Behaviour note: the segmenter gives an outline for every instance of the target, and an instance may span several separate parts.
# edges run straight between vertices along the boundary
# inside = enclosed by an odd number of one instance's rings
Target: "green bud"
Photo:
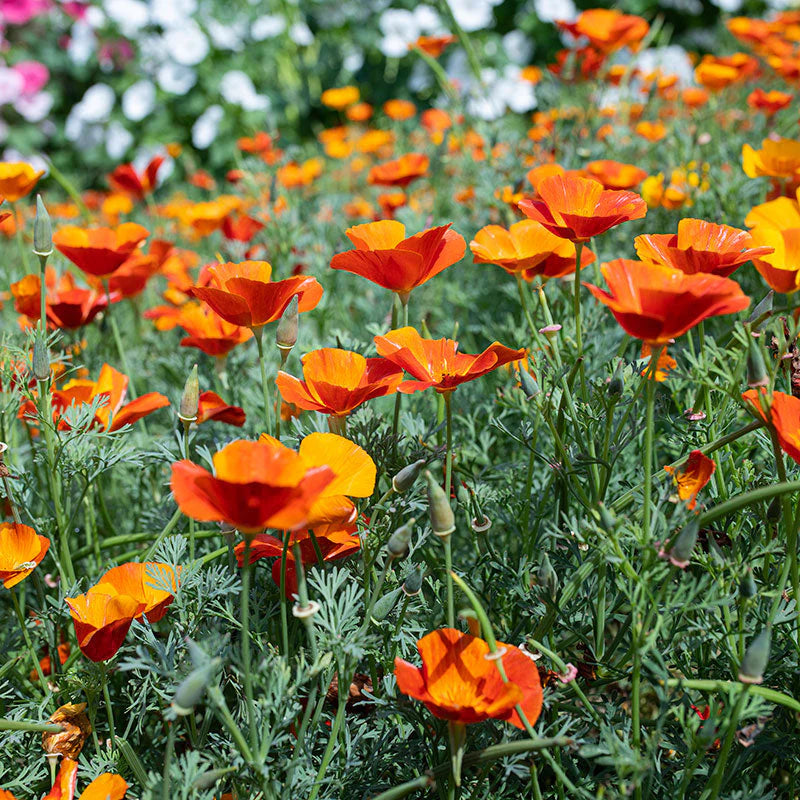
[[[607,386],[607,392],[610,397],[619,397],[624,392],[624,374],[623,370],[624,362],[620,359],[612,377]]]
[[[771,642],[771,628],[768,624],[750,643],[745,653],[739,669],[738,680],[747,684],[759,684],[763,682],[763,674],[768,664]]]
[[[187,379],[180,402],[179,416],[185,425],[197,420],[199,408],[199,389],[198,368],[195,363]]]
[[[459,506],[460,505],[467,510],[471,506],[471,497],[469,491],[463,484],[459,483],[456,490],[456,495]]]
[[[544,589],[551,598],[555,599],[559,586],[559,582],[557,574],[552,566],[547,553],[545,553],[537,571],[537,579],[538,585]]]
[[[282,350],[291,350],[297,342],[299,322],[298,306],[299,302],[296,294],[286,308],[278,324],[276,332],[276,345]]]
[[[394,607],[402,591],[402,587],[398,587],[379,598],[374,604],[371,616],[374,621],[379,622],[385,619]]]
[[[407,576],[401,588],[404,594],[409,597],[419,594],[421,590],[423,581],[423,572],[419,567],[415,567]]]
[[[450,536],[455,529],[455,519],[454,514],[444,490],[435,480],[430,472],[426,470],[427,490],[430,520],[433,532],[436,536],[443,538]]]
[[[520,369],[519,376],[521,387],[528,400],[530,400],[537,396],[541,391],[541,390],[535,378],[528,370]]]
[[[226,767],[207,771],[197,776],[192,783],[192,788],[197,789],[208,789],[214,786],[223,777],[236,769],[235,767]]]
[[[45,336],[41,332],[37,332],[34,342],[32,361],[32,370],[34,375],[38,381],[45,381],[50,378],[51,372],[50,355]]]
[[[175,714],[179,716],[188,716],[203,699],[206,691],[220,663],[218,659],[213,659],[207,665],[194,669],[179,685],[171,702],[171,706]]]
[[[695,517],[684,527],[675,539],[667,554],[668,559],[673,565],[683,569],[689,565],[694,548],[696,544],[699,530],[699,520]]]
[[[612,532],[616,530],[617,520],[614,512],[602,503],[598,503],[600,522],[603,528],[608,532]]]
[[[413,486],[426,463],[424,459],[420,459],[402,469],[392,478],[392,487],[395,493],[402,494],[409,490]]]
[[[40,195],[37,194],[36,203],[36,214],[34,222],[33,253],[41,257],[47,257],[53,252],[52,233],[52,226],[50,217]]]
[[[746,599],[754,597],[758,592],[756,584],[753,577],[752,570],[748,568],[739,585],[739,591],[741,596]]]
[[[750,335],[749,339],[747,359],[747,382],[749,387],[755,388],[769,385],[769,378],[760,344],[756,337]]]
[[[406,524],[395,530],[387,543],[387,550],[391,559],[404,558],[408,553],[415,519],[411,518]]]

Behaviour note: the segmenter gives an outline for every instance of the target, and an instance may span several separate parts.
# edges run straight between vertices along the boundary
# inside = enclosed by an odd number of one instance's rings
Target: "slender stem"
[[[47,686],[41,665],[26,626],[15,588],[11,587],[10,592],[12,602],[22,633],[26,646],[28,650],[36,673],[38,677],[40,687],[43,693],[47,693]]]
[[[136,389],[132,372],[127,361],[126,349],[122,341],[115,314],[111,310],[112,305],[108,279],[104,279],[103,282],[105,288],[107,300],[106,314],[109,321],[118,354],[123,371],[128,378],[128,388],[130,395],[134,398],[138,396]]]
[[[100,665],[101,671],[101,684],[109,729],[109,733],[112,749],[116,749],[116,739],[112,704],[108,688],[107,671],[107,664],[103,661]]]
[[[243,557],[242,571],[241,606],[241,651],[243,679],[246,700],[250,745],[256,748],[256,730],[251,667],[250,614],[249,608],[252,567],[250,561],[251,541],[250,537],[246,535]]]
[[[650,527],[652,495],[653,443],[655,389],[656,385],[655,376],[658,361],[662,348],[652,348],[650,362],[647,376],[646,399],[646,420],[644,446],[643,450],[644,470],[643,523],[643,535],[646,541],[650,541]]]
[[[162,800],[170,800],[171,794],[171,781],[170,772],[171,762],[174,755],[176,732],[176,723],[169,723],[169,729],[168,738],[164,754],[162,774],[162,792],[161,794]]]
[[[302,554],[299,542],[297,542],[292,545],[297,577],[298,591],[298,601],[300,609],[306,609],[309,605],[308,593],[304,566],[302,560]],[[313,615],[303,617],[303,623],[305,627],[312,660],[316,663],[317,655],[317,645],[313,619]]]
[[[717,800],[721,789],[725,769],[740,717],[749,692],[750,686],[745,684],[742,688],[728,723],[726,733],[715,768],[701,796],[701,800]]]
[[[333,754],[334,748],[344,721],[346,705],[346,700],[348,693],[342,682],[342,673],[340,670],[339,675],[338,706],[337,712],[332,725],[329,739],[312,789],[307,800],[315,800],[321,788],[322,782]]]
[[[445,560],[446,582],[446,605],[447,623],[448,627],[453,628],[455,623],[454,602],[453,582],[452,571],[452,551],[451,534],[442,538],[442,543],[444,548]]]
[[[271,407],[270,394],[267,376],[266,366],[266,362],[263,345],[263,326],[252,328],[258,351],[264,407],[265,430],[269,432],[273,428],[271,420]]]
[[[282,402],[282,397],[276,381],[275,392],[275,408],[276,412],[275,425],[275,438],[280,440],[281,430]],[[291,348],[283,347],[279,346],[279,350],[281,359],[281,370],[285,365],[291,350]]]
[[[280,563],[280,578],[279,582],[280,598],[282,646],[284,654],[288,656],[289,652],[288,619],[288,614],[286,592],[286,578],[288,554],[289,543],[291,536],[291,532],[287,531],[284,534],[283,545]]]
[[[452,391],[442,393],[444,398],[446,417],[446,457],[444,487],[445,494],[449,501],[452,490]]]

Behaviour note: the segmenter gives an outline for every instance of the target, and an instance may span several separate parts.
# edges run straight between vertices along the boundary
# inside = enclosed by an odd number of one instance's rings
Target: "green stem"
[[[442,392],[444,398],[446,417],[446,456],[444,488],[445,494],[449,501],[452,489],[452,391]]]
[[[132,372],[128,363],[126,353],[126,349],[122,341],[116,318],[116,314],[112,313],[112,305],[108,279],[104,279],[103,283],[105,288],[107,300],[107,305],[106,314],[109,321],[118,354],[123,371],[128,378],[128,389],[132,398],[138,397]]]
[[[103,661],[100,665],[101,673],[101,684],[109,729],[109,733],[112,749],[116,749],[116,739],[112,704],[108,688],[107,673],[107,664]]]
[[[256,726],[253,693],[251,666],[250,617],[250,612],[249,608],[252,567],[250,563],[251,539],[246,535],[243,557],[242,572],[241,605],[241,652],[243,675],[243,679],[246,701],[250,746],[256,748]]]
[[[452,551],[451,534],[442,538],[442,543],[444,548],[445,558],[446,584],[446,605],[447,623],[448,627],[453,628],[455,623],[453,582],[452,567]]]
[[[263,326],[252,328],[258,351],[264,407],[265,430],[269,431],[273,429],[271,418],[271,408],[270,395],[266,367],[266,362],[263,344]]]
[[[22,633],[27,648],[39,680],[39,686],[45,695],[47,692],[47,684],[37,655],[25,623],[24,617],[19,602],[15,588],[10,588],[10,594],[14,608]]]
[[[169,729],[168,738],[164,754],[162,774],[162,792],[161,794],[162,800],[170,800],[171,796],[171,781],[170,772],[171,762],[174,755],[176,732],[176,723],[169,723]]]
[[[657,364],[662,348],[658,347],[651,350],[651,359],[646,380],[648,380],[646,394],[646,421],[643,453],[644,467],[643,514],[643,536],[648,543],[652,538],[650,527],[652,496],[653,442],[655,389],[656,385],[655,377]]]
[[[289,531],[284,531],[283,545],[280,563],[280,578],[279,582],[280,600],[281,622],[281,638],[283,653],[288,656],[289,652],[288,617],[288,605],[286,595],[286,576],[289,542],[292,534]]]
[[[30,722],[21,720],[10,720],[0,718],[0,731],[19,732],[50,733],[63,733],[63,726],[55,724]]]

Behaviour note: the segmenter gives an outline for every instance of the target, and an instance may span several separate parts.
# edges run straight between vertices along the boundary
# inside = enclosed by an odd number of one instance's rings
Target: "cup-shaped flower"
[[[135,223],[126,222],[114,228],[83,228],[75,226],[66,226],[53,233],[53,243],[58,250],[85,273],[99,277],[109,276],[125,262],[150,233],[142,226]]]
[[[519,728],[525,727],[514,707],[520,705],[528,721],[533,725],[541,712],[542,692],[538,671],[530,656],[513,646],[498,643],[498,648],[505,651],[501,658],[509,682],[503,683],[496,659],[490,657],[489,645],[481,639],[450,628],[446,628],[429,633],[417,642],[417,648],[423,663],[419,668],[399,658],[395,659],[395,674],[400,691],[422,702],[435,717],[465,724],[480,722],[490,718],[505,720]]]
[[[278,372],[276,383],[284,401],[294,404],[303,409],[343,417],[368,400],[395,392],[403,377],[402,369],[382,358],[366,358],[355,352],[333,348],[323,348],[308,353],[302,358],[303,374],[302,381],[283,371]]]
[[[458,342],[447,339],[425,339],[412,327],[405,327],[374,338],[376,347],[379,354],[411,375],[415,379],[402,382],[398,387],[398,392],[409,393],[433,387],[438,392],[450,392],[463,383],[476,379],[501,366],[524,357],[525,349],[514,350],[495,341],[480,354],[472,355],[458,352]]]
[[[292,530],[306,526],[312,506],[335,476],[328,466],[309,468],[300,456],[288,448],[275,446],[269,441],[235,440],[213,456],[215,474],[185,459],[172,465],[171,487],[178,506],[185,515],[200,521],[222,521],[246,534],[258,533],[267,528]]]
[[[129,787],[126,781],[119,775],[106,772],[101,774],[90,783],[79,796],[78,800],[123,800]],[[70,758],[66,757],[62,759],[56,779],[51,790],[42,800],[73,800],[77,784],[78,762]],[[14,796],[0,790],[0,800],[15,800]]]
[[[157,174],[165,159],[161,156],[156,156],[150,161],[142,172],[138,173],[131,163],[119,165],[108,177],[109,184],[114,191],[122,193],[140,201],[153,192],[157,185]]]
[[[788,394],[778,391],[774,391],[770,400],[765,388],[761,386],[760,393],[755,389],[747,390],[742,396],[745,402],[755,415],[768,424],[774,429],[781,449],[796,462],[800,464],[800,399]]]
[[[230,323],[221,317],[209,307],[192,302],[178,309],[175,319],[177,325],[184,329],[187,334],[180,342],[181,347],[192,347],[214,357],[224,356],[238,345],[252,338],[253,334],[250,328]]]
[[[463,257],[466,247],[464,239],[447,225],[429,229],[407,238],[404,224],[393,220],[384,220],[350,227],[345,233],[356,249],[334,255],[330,267],[359,275],[406,298],[412,290],[457,262]]]
[[[104,573],[88,593],[97,593],[111,597],[118,596],[126,596],[132,598],[142,605],[142,609],[136,617],[146,616],[150,623],[158,622],[166,613],[168,606],[173,602],[178,583],[178,577],[169,565],[156,562],[141,563],[129,562],[113,568]],[[168,585],[171,587],[171,592],[162,587]]]
[[[50,542],[46,537],[37,534],[34,529],[26,525],[19,523],[1,522],[0,527],[0,580],[8,590],[24,580],[43,559],[49,548]]]
[[[404,187],[408,185],[414,180],[425,175],[428,171],[429,159],[427,155],[416,153],[410,153],[403,155],[396,159],[372,167],[368,176],[369,183],[384,186],[391,186]]]
[[[260,261],[246,261],[239,263],[226,263],[209,266],[207,270],[210,277],[209,285],[193,287],[190,294],[204,302],[217,314],[231,324],[253,328],[257,328],[276,320],[280,319],[293,297],[298,296],[299,312],[308,311],[316,307],[323,293],[322,287],[313,277],[297,276],[275,282],[271,280],[272,268],[269,263]]]
[[[664,470],[672,476],[677,487],[679,500],[686,501],[689,509],[695,509],[698,492],[709,482],[714,472],[716,464],[714,460],[705,455],[701,450],[695,449],[690,454],[685,464],[679,468],[665,465]]]
[[[690,274],[659,264],[623,259],[617,259],[601,266],[601,271],[609,288],[608,292],[591,284],[585,284],[595,298],[610,308],[618,323],[628,334],[645,342],[653,347],[663,345],[685,333],[700,322],[711,317],[741,311],[749,305],[749,299],[733,279],[705,273]]]
[[[242,428],[246,420],[245,412],[241,407],[229,405],[215,392],[208,390],[199,394],[199,402],[196,422],[198,425],[208,421],[216,421]]]
[[[640,184],[649,175],[646,171],[634,165],[616,161],[611,159],[601,159],[586,163],[585,170],[589,177],[601,183],[605,189],[616,190],[630,190]]]
[[[753,243],[770,248],[772,252],[753,258],[753,264],[768,285],[777,292],[788,294],[796,291],[800,286],[800,228],[781,229],[761,224],[750,231]]]
[[[79,646],[84,655],[94,662],[107,661],[115,655],[122,644],[134,619],[140,616],[144,610],[145,604],[134,598],[123,594],[111,595],[90,591],[74,598],[64,598],[69,607]]]
[[[558,21],[560,29],[567,31],[577,38],[586,37],[592,48],[607,55],[627,45],[636,51],[649,30],[649,23],[640,16],[625,14],[616,9],[592,8],[582,12],[574,22]]]
[[[775,140],[767,138],[763,140],[761,150],[755,150],[750,144],[744,144],[742,150],[743,170],[748,177],[753,178],[764,176],[797,180],[800,176],[800,140],[782,138]]]
[[[30,164],[22,162],[1,162],[0,167],[0,195],[10,202],[15,202],[28,195],[33,189],[40,178],[44,175],[44,171],[36,171]]]
[[[523,199],[519,204],[519,209],[528,217],[539,222],[553,234],[577,243],[586,241],[624,222],[642,218],[647,214],[647,204],[637,193],[604,189],[601,183],[594,180],[568,175],[552,175],[538,183],[537,190],[540,199]]]
[[[539,276],[546,279],[560,277],[574,273],[576,265],[576,249],[574,243],[550,232],[542,224],[531,219],[526,219],[513,224],[507,229],[497,225],[488,225],[478,231],[470,245],[474,263],[496,264],[510,274],[521,274],[527,281]],[[582,252],[581,265],[586,266],[594,260],[594,254],[585,247]]]
[[[678,234],[651,234],[637,236],[634,241],[637,254],[642,261],[658,263],[689,274],[708,273],[727,277],[748,261],[771,254],[772,248],[767,246],[753,246],[752,234],[738,228],[685,217],[678,224]]]

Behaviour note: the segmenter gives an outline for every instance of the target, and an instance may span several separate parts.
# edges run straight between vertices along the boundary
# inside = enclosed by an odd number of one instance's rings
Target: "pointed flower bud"
[[[697,518],[693,518],[681,531],[676,538],[672,546],[666,555],[669,560],[673,565],[683,569],[689,565],[694,548],[696,544],[699,530],[699,522]]]
[[[747,382],[749,387],[755,388],[769,385],[769,378],[760,344],[757,338],[751,335],[749,341],[747,359]]]
[[[620,359],[612,377],[607,386],[607,392],[610,397],[619,397],[624,392],[624,382],[623,361]]]
[[[435,480],[430,472],[425,472],[428,488],[427,492],[430,518],[433,533],[440,538],[449,537],[455,529],[455,519],[453,511],[445,492]]]
[[[387,543],[387,550],[391,559],[404,558],[408,553],[415,520],[413,517],[407,523],[396,530],[389,539]]]
[[[220,663],[218,659],[212,659],[209,663],[193,670],[179,685],[171,702],[171,706],[175,714],[179,716],[188,716],[196,706],[202,701],[206,691],[211,682]]]
[[[195,363],[187,379],[180,402],[179,417],[184,424],[189,424],[197,419],[199,407],[199,389],[198,368]]]
[[[32,370],[34,375],[38,381],[46,381],[50,376],[51,372],[50,355],[45,336],[41,332],[37,332],[34,342],[32,361]]]
[[[413,486],[426,463],[424,459],[420,459],[400,470],[392,479],[392,489],[398,494],[402,494]]]
[[[541,390],[535,378],[531,373],[524,369],[520,369],[519,376],[521,387],[528,400],[530,400],[537,396],[541,391]]]
[[[763,682],[763,674],[768,664],[771,642],[771,628],[768,624],[751,642],[746,650],[739,669],[738,680],[747,684],[759,684]]]
[[[742,598],[749,599],[755,596],[758,592],[756,584],[753,577],[752,570],[748,568],[739,585],[739,591]]]
[[[376,601],[371,612],[371,616],[374,621],[379,622],[385,619],[394,607],[402,591],[402,587],[398,587],[393,590],[385,594]]]
[[[278,324],[276,334],[276,343],[279,349],[288,351],[292,349],[297,341],[299,324],[298,305],[298,297],[296,294],[286,308]]]
[[[404,594],[409,597],[419,594],[421,590],[423,581],[423,575],[422,571],[419,567],[415,567],[408,575],[401,587]]]
[[[53,252],[52,233],[52,226],[49,214],[42,200],[40,195],[37,195],[36,204],[36,214],[34,222],[34,237],[33,252],[38,256],[45,258]]]
[[[547,553],[545,553],[537,572],[537,582],[547,593],[550,597],[554,599],[557,593],[559,584],[558,577],[550,561]]]

